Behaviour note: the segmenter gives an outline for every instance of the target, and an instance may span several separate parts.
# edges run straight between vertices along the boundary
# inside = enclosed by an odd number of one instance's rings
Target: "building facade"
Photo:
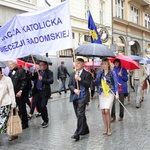
[[[112,32],[112,23],[111,8],[112,10],[111,4],[111,0],[77,0],[79,1],[74,0],[70,0],[70,13],[71,17],[72,29],[74,37],[74,48],[78,47],[81,44],[83,44],[87,42],[90,42],[88,24],[88,10],[90,10],[94,21],[97,27],[99,34],[102,29],[106,29],[108,32],[108,41],[104,42],[103,44],[109,45],[111,44]]]
[[[110,0],[68,0],[69,4],[70,14],[72,29],[73,40],[74,44],[74,48],[72,49],[76,49],[78,46],[88,42],[90,42],[89,32],[88,25],[88,10],[90,10],[98,30],[99,34],[101,34],[103,39],[103,44],[110,46],[112,43],[112,1]],[[0,26],[4,25],[7,22],[16,14],[22,13],[39,9],[52,6],[59,4],[65,0],[0,0]],[[63,50],[59,52],[59,55],[63,57],[64,56],[72,57],[72,55],[73,51],[69,49],[70,50]],[[106,36],[102,34],[103,32],[107,32],[107,36]]]
[[[130,55],[130,54],[143,56],[147,54],[146,53],[150,46],[150,0],[113,0],[113,44],[116,45],[116,49],[120,52],[125,54],[126,55]]]

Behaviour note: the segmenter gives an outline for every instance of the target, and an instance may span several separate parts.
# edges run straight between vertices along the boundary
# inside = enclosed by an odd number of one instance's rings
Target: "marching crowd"
[[[142,101],[144,97],[144,90],[149,84],[147,76],[147,72],[145,66],[139,64],[140,69],[129,71],[122,67],[120,59],[115,59],[113,63],[114,65],[113,69],[108,58],[103,58],[102,61],[100,70],[96,72],[93,68],[88,72],[84,67],[84,60],[81,58],[77,58],[75,64],[76,71],[70,74],[64,64],[63,60],[58,68],[57,78],[62,84],[58,92],[61,96],[62,89],[67,94],[66,81],[67,75],[70,77],[68,86],[70,91],[70,102],[72,102],[77,120],[77,128],[71,138],[75,139],[76,141],[80,140],[80,136],[83,135],[89,134],[89,128],[87,123],[85,114],[86,108],[89,104],[90,98],[93,99],[95,92],[96,87],[99,95],[99,107],[101,111],[104,124],[104,130],[103,134],[110,136],[112,133],[111,127],[111,123],[116,120],[116,114],[115,103],[118,98],[123,105],[126,97],[128,97],[128,101],[130,101],[130,95],[131,87],[136,93],[136,108],[140,108]],[[19,115],[21,119],[22,129],[28,128],[28,120],[32,118],[35,108],[38,113],[37,116],[41,116],[43,121],[40,126],[44,128],[48,126],[48,122],[49,122],[47,106],[48,100],[51,95],[51,85],[54,81],[53,72],[49,70],[48,63],[44,61],[39,61],[39,70],[26,70],[22,68],[21,69],[17,63],[17,60],[8,61],[8,65],[10,70],[8,75],[4,75],[0,67],[0,133],[5,133],[7,129],[7,123],[9,116],[11,110],[17,107],[19,111]],[[124,115],[124,108],[120,103],[119,117],[118,121],[123,121]],[[17,139],[19,135],[13,135],[7,140],[11,141]],[[30,111],[28,115],[26,105],[27,103],[30,108]]]

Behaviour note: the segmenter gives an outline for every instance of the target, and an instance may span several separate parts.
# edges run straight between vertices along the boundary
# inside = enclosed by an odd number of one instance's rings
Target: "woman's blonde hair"
[[[111,64],[108,58],[104,58],[103,57],[102,62],[107,62],[108,64],[108,70],[111,70]]]

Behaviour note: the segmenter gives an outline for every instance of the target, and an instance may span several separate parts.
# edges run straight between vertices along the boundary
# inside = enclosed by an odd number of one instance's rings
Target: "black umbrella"
[[[0,66],[1,68],[5,68],[7,66],[2,62],[0,62]]]
[[[20,59],[26,62],[29,62],[34,63],[32,59],[32,57],[33,56],[35,63],[38,64],[39,64],[40,61],[44,61],[48,63],[50,65],[52,65],[52,63],[49,57],[44,56],[40,55],[32,55],[31,57],[31,55],[29,56],[28,56],[21,58]]]
[[[84,44],[76,49],[75,51],[75,55],[78,56],[94,57],[102,57],[100,58],[105,57],[115,57],[115,54],[107,47],[101,44],[91,43],[87,44]]]

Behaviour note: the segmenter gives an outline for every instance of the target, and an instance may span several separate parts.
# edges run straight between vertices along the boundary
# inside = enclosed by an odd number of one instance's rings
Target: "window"
[[[116,16],[119,18],[123,19],[123,0],[117,0],[116,3]]]
[[[149,14],[145,14],[145,27],[149,29],[150,29],[150,15]]]
[[[84,41],[90,42],[90,36],[88,35],[84,35]]]
[[[75,39],[75,35],[73,31],[72,34],[72,38]]]
[[[104,12],[104,1],[100,0],[100,24],[103,24]]]
[[[120,51],[124,52],[125,50],[125,46],[124,41],[122,37],[118,37],[116,41],[116,43],[118,47],[118,51]]]
[[[59,51],[59,57],[72,57],[73,56],[72,53],[73,55],[72,49],[65,49],[67,50],[63,50]]]
[[[89,18],[88,17],[89,4],[89,0],[84,0],[85,2],[84,8],[85,10],[85,19]]]
[[[137,15],[139,15],[139,11],[137,7],[136,9],[134,6],[131,6],[131,22],[138,24],[139,20],[139,16]]]

